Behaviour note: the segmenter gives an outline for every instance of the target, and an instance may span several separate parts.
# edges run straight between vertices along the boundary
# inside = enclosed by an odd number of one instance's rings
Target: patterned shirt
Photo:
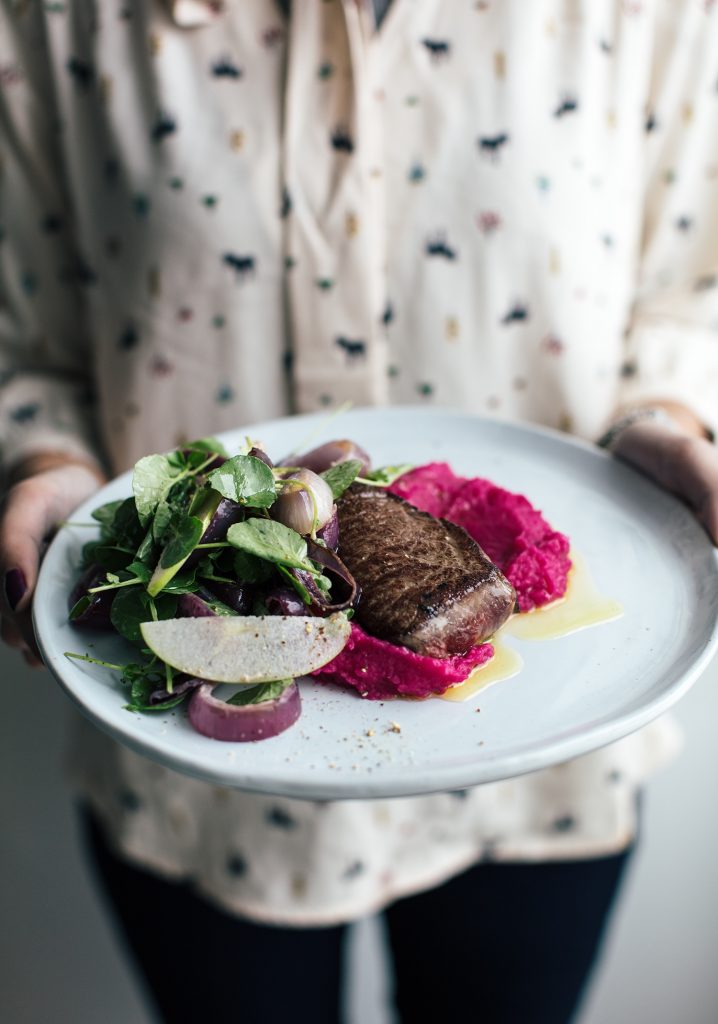
[[[355,0],[295,0],[290,9],[269,0],[7,3],[0,16],[0,93],[4,127],[1,204],[0,425],[6,465],[33,451],[61,448],[123,470],[144,453],[244,423],[337,405],[425,402],[531,421],[594,438],[619,406],[657,397],[682,401],[718,429],[718,17],[713,0],[553,0],[438,3],[433,0],[395,0],[377,28],[371,5]],[[634,831],[634,788],[667,757],[675,742],[669,724],[662,721],[608,749],[543,773],[461,793],[411,800],[328,804],[266,799],[207,786],[152,765],[88,728],[74,752],[77,780],[128,857],[194,883],[226,907],[262,920],[315,923],[349,918],[448,876],[480,858],[527,859],[585,856],[624,847]]]

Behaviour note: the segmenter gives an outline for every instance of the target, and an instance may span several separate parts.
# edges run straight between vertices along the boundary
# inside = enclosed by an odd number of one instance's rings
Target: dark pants
[[[428,892],[397,901],[385,913],[394,964],[395,1000],[402,1024],[564,1024],[571,1020],[599,948],[606,922],[629,854],[591,860],[533,864],[481,864]],[[225,913],[193,894],[187,885],[169,882],[131,866],[113,855],[98,828],[88,816],[85,820],[88,850],[106,895],[155,1002],[161,1020],[173,1024],[337,1024],[340,1020],[343,949],[349,926],[308,929],[263,926]]]

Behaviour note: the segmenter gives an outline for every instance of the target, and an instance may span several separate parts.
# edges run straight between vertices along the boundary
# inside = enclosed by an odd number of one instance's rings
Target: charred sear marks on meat
[[[356,614],[358,623],[374,636],[407,647],[420,654],[433,657],[445,657],[463,653],[493,635],[514,610],[515,592],[510,583],[463,528],[429,515],[383,489],[354,484],[338,502],[341,558],[363,591]]]

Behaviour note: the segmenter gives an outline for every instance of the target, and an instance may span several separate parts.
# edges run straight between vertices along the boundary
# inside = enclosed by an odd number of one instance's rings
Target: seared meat
[[[340,556],[361,588],[362,595],[357,610],[357,621],[371,634],[433,658],[461,654],[491,636],[512,613],[516,598],[513,587],[464,529],[428,514],[381,488],[354,484],[338,502]]]

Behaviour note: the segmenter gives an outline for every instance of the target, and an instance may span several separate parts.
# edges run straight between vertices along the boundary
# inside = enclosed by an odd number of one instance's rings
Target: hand
[[[104,481],[99,471],[88,464],[69,461],[61,456],[38,456],[23,465],[14,475],[14,482],[5,495],[0,514],[0,571],[3,583],[2,594],[0,635],[5,643],[22,651],[28,663],[37,666],[42,664],[39,651],[35,642],[30,610],[45,542],[59,522],[63,520]]]
[[[681,431],[674,431],[668,426],[643,420],[636,423],[621,431],[612,447],[613,454],[633,465],[660,485],[680,498],[690,507],[705,528],[714,543],[718,545],[718,447],[699,434],[699,430],[692,430],[687,422],[680,421]]]

